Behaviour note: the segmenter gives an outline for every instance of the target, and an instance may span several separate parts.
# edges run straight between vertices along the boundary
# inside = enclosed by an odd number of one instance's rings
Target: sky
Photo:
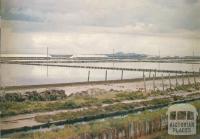
[[[158,55],[160,50],[161,56],[177,56],[194,55],[193,54],[200,56],[200,0],[1,0],[1,53],[20,53],[41,54],[46,53],[46,48],[48,47],[51,54],[101,54],[117,52],[133,53],[131,52],[153,55]]]

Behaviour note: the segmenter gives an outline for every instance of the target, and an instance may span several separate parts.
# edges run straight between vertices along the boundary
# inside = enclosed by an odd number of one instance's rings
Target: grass
[[[165,115],[166,111],[166,109],[162,109],[160,110],[151,112],[147,111],[140,113],[142,114],[134,115],[129,115],[129,116],[124,118],[114,119],[111,118],[102,122],[103,121],[98,121],[86,124],[80,125],[66,125],[64,129],[49,131],[45,132],[41,132],[22,134],[18,134],[11,137],[11,139],[46,139],[63,138],[67,138],[81,136],[79,135],[85,134],[85,135],[89,134],[93,136],[96,136],[104,132],[110,132],[115,129],[117,130],[121,130],[128,126],[129,123],[133,122],[137,122],[137,123],[149,120],[153,120],[160,117],[161,115]]]
[[[76,111],[72,111],[60,113],[53,115],[45,115],[37,116],[35,117],[36,121],[43,123],[46,123],[53,120],[54,121],[64,120],[68,119],[69,120],[81,118],[81,117],[96,116],[98,117],[98,115],[105,114],[113,112],[117,112],[129,110],[133,109],[138,106],[142,106],[162,104],[167,104],[171,101],[168,99],[156,99],[146,102],[142,102],[142,104],[136,103],[132,103],[126,104],[120,103],[112,105],[109,105],[105,107],[90,108],[90,109]],[[99,118],[104,118],[102,117],[101,117]]]
[[[21,114],[39,112],[49,111],[67,109],[73,109],[78,108],[95,106],[98,107],[103,105],[104,104],[112,104],[116,102],[120,102],[125,100],[129,100],[144,99],[150,96],[157,96],[169,94],[173,91],[182,90],[186,92],[190,92],[192,90],[199,90],[200,85],[199,83],[195,85],[194,84],[177,86],[176,88],[165,91],[159,91],[159,90],[144,94],[144,92],[137,91],[133,92],[124,91],[120,92],[108,92],[104,94],[92,96],[73,96],[73,95],[64,100],[56,101],[49,101],[45,102],[39,101],[31,102],[33,101],[17,102],[0,102],[0,108],[2,112],[2,116],[8,116]],[[177,99],[179,99],[178,96]]]
[[[174,91],[182,90],[185,91],[190,92],[194,90],[200,90],[200,83],[195,83],[197,84],[191,84],[183,85],[179,85],[173,89],[171,90]]]
[[[121,101],[124,100],[129,100],[144,99],[148,97],[146,96],[141,92],[137,91],[135,92],[125,92],[117,94],[116,93],[116,98]]]
[[[192,84],[190,85],[186,85],[178,86],[173,89],[169,89],[163,92],[158,90],[155,92],[152,91],[151,94],[146,95],[141,92],[121,92],[104,94],[100,95],[96,95],[95,97],[87,96],[72,96],[63,101],[45,102],[31,102],[13,103],[7,102],[9,103],[0,103],[0,108],[4,115],[15,115],[21,113],[28,113],[42,111],[48,111],[62,109],[71,109],[91,106],[95,106],[98,108],[94,108],[82,111],[62,113],[54,115],[45,115],[36,117],[36,120],[42,122],[47,122],[53,120],[53,121],[67,119],[73,119],[78,118],[84,116],[96,115],[110,112],[128,110],[134,108],[139,105],[135,103],[125,104],[120,103],[104,107],[103,109],[101,106],[103,104],[112,104],[115,102],[119,102],[125,100],[145,99],[149,96],[167,95],[165,94],[173,91],[177,91],[182,90],[186,92],[191,92],[191,90],[199,90],[200,83],[196,85]],[[136,115],[130,115],[124,118],[114,119],[111,118],[104,121],[88,123],[83,125],[66,125],[64,129],[55,130],[51,131],[22,134],[22,133],[16,135],[10,138],[17,139],[45,139],[66,138],[75,137],[85,133],[90,134],[95,136],[104,132],[110,132],[110,130],[115,129],[119,130],[124,128],[128,126],[128,123],[133,122],[141,122],[147,120],[154,120],[161,116],[166,116],[166,109],[161,109],[161,110],[150,112],[148,110]],[[167,103],[171,101],[168,99],[154,99],[154,100],[147,102],[140,103],[145,106],[148,105],[153,105]],[[197,109],[200,109],[200,101],[196,101],[192,103]],[[179,97],[175,97],[174,100],[182,99]]]
[[[81,106],[75,104],[72,102],[57,102],[59,101],[53,102],[33,102],[27,101],[29,102],[10,102],[0,103],[0,108],[2,112],[2,117],[7,116],[21,114],[30,113],[46,111],[51,111],[61,109],[68,109],[77,108]]]
[[[126,117],[124,117],[116,119],[111,118],[104,121],[97,121],[81,125],[67,125],[62,129],[49,131],[45,132],[25,133],[20,133],[12,136],[11,139],[50,139],[61,138],[59,139],[66,138],[77,137],[84,134],[84,135],[88,135],[88,134],[95,137],[96,136],[105,132],[110,133],[114,130],[120,131],[120,130],[124,129],[131,123],[141,123],[145,121],[155,121],[161,117],[166,117],[166,113],[167,109],[165,108],[159,110],[150,112],[151,111],[145,111],[139,114],[134,114],[136,115],[131,114]],[[200,101],[196,101],[191,103],[192,104],[198,109],[200,109]]]
[[[134,122],[139,123],[145,121],[150,121],[155,120],[161,117],[166,117],[166,112],[167,110],[168,109],[164,108],[156,111],[145,111],[139,114],[131,114],[126,117],[124,117],[116,119],[111,118],[104,121],[98,121],[85,124],[81,125],[67,125],[62,129],[49,131],[45,132],[25,133],[20,133],[11,137],[11,139],[46,139],[63,138],[67,138],[76,137],[85,134],[85,135],[89,134],[93,136],[99,135],[100,134],[104,132],[110,132],[115,129],[117,130],[121,130],[126,128],[127,127],[129,123]],[[112,107],[108,107],[107,110],[120,109],[120,110],[128,107],[129,106],[119,105],[115,105]],[[149,104],[155,104],[168,103],[168,101],[166,100],[154,100],[148,103]],[[191,103],[194,105],[197,109],[200,109],[200,102],[199,100]],[[73,114],[71,115],[71,119],[72,117],[77,115]],[[48,117],[44,117],[44,120],[50,117],[46,116]],[[130,103],[129,108],[131,108],[131,104]],[[65,114],[62,116],[66,116]],[[57,117],[56,117],[54,118],[59,118]]]
[[[133,92],[127,92],[126,91],[124,96],[123,94],[124,92],[120,92],[122,93],[110,95],[110,97],[94,96],[96,97],[84,96],[72,96],[64,100],[56,101],[46,101],[48,102],[40,101],[35,101],[15,102],[0,102],[0,108],[2,112],[2,116],[8,116],[20,114],[31,113],[38,112],[49,111],[65,109],[72,109],[84,107],[98,106],[102,106],[104,104],[110,104],[124,100],[129,99],[134,100],[132,99],[144,98],[144,96],[138,92],[137,93]],[[133,97],[129,98],[128,99],[128,95],[130,95]]]

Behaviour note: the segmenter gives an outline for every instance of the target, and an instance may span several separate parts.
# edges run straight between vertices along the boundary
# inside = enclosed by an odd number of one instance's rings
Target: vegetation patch
[[[28,91],[24,93],[15,92],[11,93],[2,93],[0,96],[0,102],[15,102],[32,101],[52,101],[65,99],[67,97],[64,90],[57,90],[54,89],[50,90],[46,90],[41,92],[33,91]]]
[[[110,135],[114,136],[116,135],[119,139],[119,134],[124,135],[124,138],[128,137],[127,136],[121,133],[129,133],[130,129],[139,132],[139,134],[134,134],[134,137],[138,137],[142,135],[147,135],[157,131],[161,131],[162,132],[163,127],[161,127],[162,125],[162,120],[164,120],[165,122],[166,117],[166,113],[167,109],[163,108],[155,111],[145,111],[138,114],[130,114],[126,117],[117,118],[117,119],[110,118],[103,121],[95,121],[90,123],[77,125],[67,125],[62,129],[55,129],[51,131],[42,132],[28,133],[19,133],[12,136],[11,135],[11,139],[48,139],[63,138],[67,139],[74,138],[86,137],[87,138],[103,137],[103,135]],[[200,108],[200,102],[199,100],[191,103],[192,104],[199,110]],[[148,132],[145,132],[144,127],[144,123],[148,124],[149,126]],[[130,128],[133,123],[134,127],[135,128]],[[166,126],[164,126],[164,130],[163,130],[165,133]]]
[[[118,113],[123,113],[127,111],[132,110],[137,107],[144,106],[154,105],[167,104],[172,100],[169,99],[153,99],[153,100],[145,102],[139,103],[131,103],[127,104],[121,103],[105,106],[107,107],[100,107],[92,108],[84,110],[74,111],[64,112],[53,115],[45,115],[37,116],[35,117],[36,121],[43,123],[46,123],[51,121],[68,120],[72,120],[78,119],[83,117],[87,118],[88,117],[93,116],[97,118],[104,118],[105,115],[109,113],[115,113],[113,116]]]
[[[100,121],[92,122],[87,124],[75,125],[67,125],[62,129],[54,130],[45,132],[25,133],[20,133],[11,137],[11,139],[45,139],[64,138],[74,138],[83,136],[87,137],[91,137],[102,136],[100,135],[105,133],[110,134],[108,133],[112,134],[115,130],[117,133],[124,130],[125,129],[131,124],[129,123],[141,124],[139,123],[144,123],[144,121],[160,121],[156,119],[158,119],[162,116],[166,116],[165,113],[166,113],[166,109],[162,109],[160,110],[151,112],[147,111],[145,111],[139,114],[135,115],[130,115],[126,117],[123,117],[116,119],[111,118],[104,121]]]
[[[2,112],[2,117],[7,116],[21,114],[39,112],[51,111],[56,110],[61,110],[72,109],[90,107],[101,107],[105,104],[110,105],[112,105],[116,103],[120,103],[124,101],[128,100],[132,101],[140,99],[146,99],[149,97],[168,95],[172,95],[170,96],[175,100],[180,100],[184,98],[182,97],[177,95],[173,95],[172,96],[173,92],[177,93],[177,90],[183,90],[183,93],[188,91],[189,90],[198,90],[200,84],[196,82],[196,84],[177,86],[177,88],[170,90],[161,91],[159,90],[153,91],[149,93],[146,93],[138,91],[123,91],[117,92],[113,91],[105,93],[105,92],[101,90],[99,95],[95,93],[95,95],[94,96],[92,92],[89,93],[93,95],[88,94],[79,96],[80,95],[74,95],[66,96],[62,93],[57,93],[62,95],[61,96],[63,97],[59,97],[52,93],[56,91],[43,91],[42,96],[42,97],[37,93],[33,91],[33,92],[25,93],[26,95],[27,100],[26,101],[22,101],[23,95],[20,93],[7,93],[2,99],[2,95],[1,94],[0,108]],[[199,95],[198,91],[196,94],[192,95],[188,95],[188,97],[195,97]],[[5,101],[5,97],[8,100],[10,101]],[[46,96],[45,98],[43,97]],[[155,102],[158,103],[160,102]]]

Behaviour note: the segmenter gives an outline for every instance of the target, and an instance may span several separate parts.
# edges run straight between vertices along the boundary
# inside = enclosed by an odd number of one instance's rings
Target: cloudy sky
[[[116,51],[143,53],[157,56],[160,48],[161,55],[182,55],[192,55],[194,50],[195,55],[200,55],[200,0],[1,0],[1,14],[2,18],[1,23],[2,36],[1,41],[2,53],[45,53],[48,46],[50,53],[69,54],[73,53],[90,54],[94,53],[99,54],[108,53],[112,53],[113,49]]]

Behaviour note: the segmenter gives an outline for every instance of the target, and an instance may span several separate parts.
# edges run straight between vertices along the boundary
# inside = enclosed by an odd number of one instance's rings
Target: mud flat
[[[144,91],[144,83],[143,79],[139,78],[137,79],[118,80],[102,81],[84,82],[70,83],[52,84],[34,85],[14,86],[6,86],[8,87],[1,88],[0,92],[4,91],[8,92],[19,91],[23,91],[23,92],[36,90],[37,91],[42,91],[48,89],[60,89],[65,90],[66,95],[81,93],[91,89],[93,89],[94,92],[96,88],[97,89],[102,89],[108,91],[112,90],[121,91],[136,91],[141,90],[139,91]],[[163,89],[163,86],[161,77],[157,77],[155,80],[155,85],[156,89],[161,90]],[[153,90],[153,79],[151,78],[146,78],[146,85],[147,91],[149,90]],[[184,84],[188,84],[188,77],[181,78],[183,77],[178,76],[177,79],[178,85],[182,85],[183,84],[183,80],[184,78]],[[163,81],[164,85],[165,88],[169,88],[170,86],[168,77],[164,77]],[[176,77],[172,76],[174,77],[171,77],[171,83],[174,88],[176,85]],[[189,83],[194,83],[194,77],[189,77]],[[195,77],[196,82],[200,82],[200,77]]]

